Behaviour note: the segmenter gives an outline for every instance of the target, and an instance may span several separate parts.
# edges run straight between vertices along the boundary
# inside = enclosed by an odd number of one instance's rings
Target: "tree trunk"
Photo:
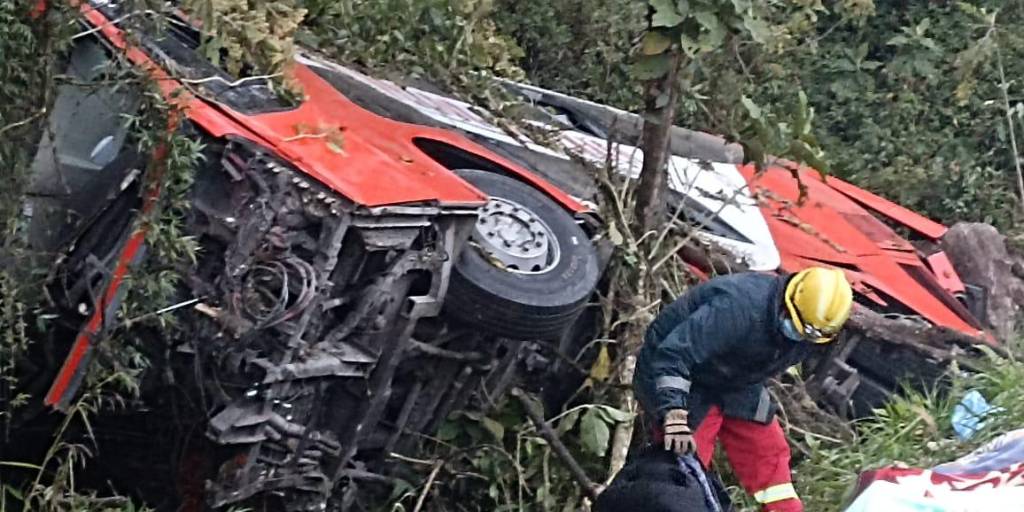
[[[671,48],[669,52],[669,69],[665,75],[645,83],[645,106],[641,147],[644,157],[637,191],[633,231],[637,240],[643,240],[643,234],[658,228],[664,220],[666,206],[667,166],[670,156],[671,129],[674,121],[674,109],[678,94],[678,76],[682,61],[682,51],[678,48]],[[631,389],[636,360],[636,353],[640,348],[649,315],[639,315],[620,330],[622,353],[619,366],[616,370],[615,380],[624,388],[620,397],[619,409],[635,414],[639,411]],[[623,466],[633,437],[634,422],[626,422],[616,426],[612,442],[608,479],[609,483]],[[630,310],[651,299],[646,293],[646,281],[649,277],[641,254],[641,267],[637,274],[638,280],[621,292],[620,300],[625,306],[623,310]],[[646,244],[641,243],[639,249],[644,254]]]
[[[670,134],[674,119],[674,109],[678,96],[678,75],[682,60],[682,53],[680,49],[672,48],[669,56],[670,62],[668,72],[660,78],[648,82],[645,86],[645,104],[643,132],[641,148],[644,155],[636,201],[635,231],[638,237],[660,225],[666,209],[667,165],[670,156],[669,151]]]

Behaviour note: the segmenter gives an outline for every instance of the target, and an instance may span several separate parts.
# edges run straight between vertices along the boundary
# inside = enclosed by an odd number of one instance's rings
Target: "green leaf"
[[[34,464],[15,461],[0,461],[0,467],[10,467],[14,468],[27,469],[33,471],[43,471],[44,469],[39,466]],[[11,490],[13,493],[13,487]]]
[[[655,98],[655,108],[663,108],[668,105],[670,97],[669,92],[664,92],[660,94]]]
[[[394,479],[393,487],[389,501],[395,501],[402,498],[417,488],[404,479]]]
[[[459,427],[453,421],[445,421],[439,428],[437,434],[438,439],[445,441],[450,441],[455,439],[458,435],[460,431]]]
[[[976,6],[968,2],[957,2],[957,6],[959,7],[961,11],[967,14],[977,18],[979,20],[985,20],[984,13]]]
[[[608,236],[610,241],[616,246],[620,246],[624,242],[624,238],[622,234],[616,226],[615,223],[610,223],[608,227]]]
[[[712,11],[696,11],[693,15],[706,32],[701,34],[700,39],[707,50],[713,49],[724,40],[726,33],[724,27],[716,13]]]
[[[680,37],[680,43],[685,54],[691,57],[695,56],[701,49],[700,45],[692,35],[688,34],[684,31]]]
[[[912,63],[915,70],[918,74],[924,77],[929,77],[933,76],[938,72],[930,60],[922,59],[915,59]]]
[[[991,38],[984,37],[957,54],[954,64],[957,70],[958,76],[962,79],[975,72],[978,66],[990,58],[995,46]]]
[[[927,32],[931,25],[931,21],[929,18],[925,18],[915,27],[915,31],[917,35],[923,35]]]
[[[612,364],[608,349],[607,344],[602,344],[597,358],[591,367],[589,375],[590,379],[597,382],[602,382],[608,379],[612,371]]]
[[[640,80],[653,80],[664,76],[668,73],[671,61],[667,52],[655,55],[648,55],[640,56],[633,65],[632,69],[632,73],[634,77]]]
[[[557,433],[561,436],[570,431],[575,425],[582,411],[581,409],[575,409],[565,414],[559,421],[556,430]]]
[[[673,27],[679,25],[684,20],[684,16],[678,11],[676,3],[672,0],[650,0],[649,4],[655,10],[652,16],[651,22],[653,27]]]
[[[798,104],[795,112],[792,126],[794,134],[798,136],[809,134],[810,130],[811,112],[808,106],[808,101],[806,95],[802,89],[798,93]]]
[[[865,59],[868,53],[869,49],[868,43],[864,42],[858,46],[853,55],[855,60],[859,62]]]
[[[465,425],[465,431],[469,436],[473,443],[478,443],[484,441],[490,434],[486,432],[479,424],[475,423],[470,423]]]
[[[807,143],[801,140],[792,140],[790,146],[791,157],[798,161],[813,167],[822,174],[828,174],[829,170],[829,165],[823,158],[822,152],[818,149],[812,147]]]
[[[767,63],[766,68],[776,77],[780,77],[785,76],[787,71],[785,67],[780,64],[776,63]]]
[[[743,25],[746,29],[754,41],[760,44],[767,44],[773,36],[771,28],[765,21],[759,18],[755,18],[750,16],[743,16]]]
[[[581,441],[584,449],[593,454],[599,456],[603,456],[607,451],[610,434],[608,426],[603,419],[600,411],[596,408],[592,408],[581,418]]]
[[[741,96],[741,102],[751,117],[757,119],[761,119],[763,115],[762,109],[747,96]]]
[[[502,441],[505,431],[504,426],[500,423],[488,417],[482,417],[481,420],[482,425],[493,435],[498,442]]]
[[[601,405],[597,407],[598,409],[608,422],[615,423],[624,423],[632,420],[633,414],[609,406]]]
[[[888,40],[886,44],[892,46],[902,46],[906,45],[911,41],[905,36],[901,35],[897,35]]]
[[[642,42],[641,51],[643,55],[655,55],[665,52],[670,46],[672,41],[662,30],[650,30],[645,35]]]
[[[689,0],[677,0],[676,5],[678,14],[679,14],[685,18],[689,14],[690,10]]]

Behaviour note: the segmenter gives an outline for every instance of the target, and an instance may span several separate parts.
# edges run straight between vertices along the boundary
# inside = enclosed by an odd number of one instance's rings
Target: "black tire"
[[[505,270],[490,264],[474,246],[467,244],[461,252],[454,266],[445,305],[448,315],[501,336],[522,339],[554,339],[572,323],[594,291],[600,275],[597,253],[590,240],[571,215],[541,192],[517,180],[491,172],[475,170],[457,170],[458,175],[489,196],[515,201],[542,219],[557,240],[561,255],[555,266],[543,273],[519,273]]]

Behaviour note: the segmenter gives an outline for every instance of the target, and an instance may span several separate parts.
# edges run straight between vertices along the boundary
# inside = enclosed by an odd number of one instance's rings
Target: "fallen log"
[[[847,330],[857,331],[867,337],[886,341],[892,344],[909,347],[942,360],[950,360],[971,346],[986,345],[1001,355],[1007,355],[1006,351],[994,341],[981,335],[974,337],[945,327],[903,319],[893,319],[864,307],[856,305],[847,324]]]

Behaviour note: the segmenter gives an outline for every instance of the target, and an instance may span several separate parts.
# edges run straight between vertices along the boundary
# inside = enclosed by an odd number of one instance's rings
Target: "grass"
[[[858,475],[863,471],[889,466],[928,468],[960,457],[1006,432],[1024,427],[1024,401],[1018,400],[1024,393],[1024,362],[1013,357],[1001,357],[986,351],[978,373],[969,374],[951,367],[946,390],[907,390],[876,411],[874,415],[847,426],[819,415],[789,414],[789,440],[793,450],[793,472],[794,482],[807,510],[817,512],[840,512],[849,504]],[[968,440],[959,440],[952,427],[951,420],[954,407],[969,390],[978,390],[994,408],[1001,407],[1003,411],[989,415],[983,428]],[[714,463],[727,486],[737,512],[757,512],[759,506],[738,486],[724,455],[719,448]],[[791,395],[783,398],[784,406],[797,408]]]
[[[983,371],[976,374],[966,374],[951,370],[952,386],[948,392],[907,392],[877,411],[877,415],[856,423],[853,443],[835,443],[809,437],[803,440],[811,449],[811,455],[798,461],[793,469],[795,482],[808,510],[826,512],[842,510],[849,500],[849,494],[860,471],[898,464],[926,468],[957,458],[1008,431],[1024,427],[1024,402],[1018,399],[1024,392],[1024,362],[1010,358],[1002,358],[990,353],[983,364]],[[969,440],[962,441],[955,435],[950,421],[954,407],[967,391],[976,388],[992,405],[1006,409],[990,416],[985,427]]]

